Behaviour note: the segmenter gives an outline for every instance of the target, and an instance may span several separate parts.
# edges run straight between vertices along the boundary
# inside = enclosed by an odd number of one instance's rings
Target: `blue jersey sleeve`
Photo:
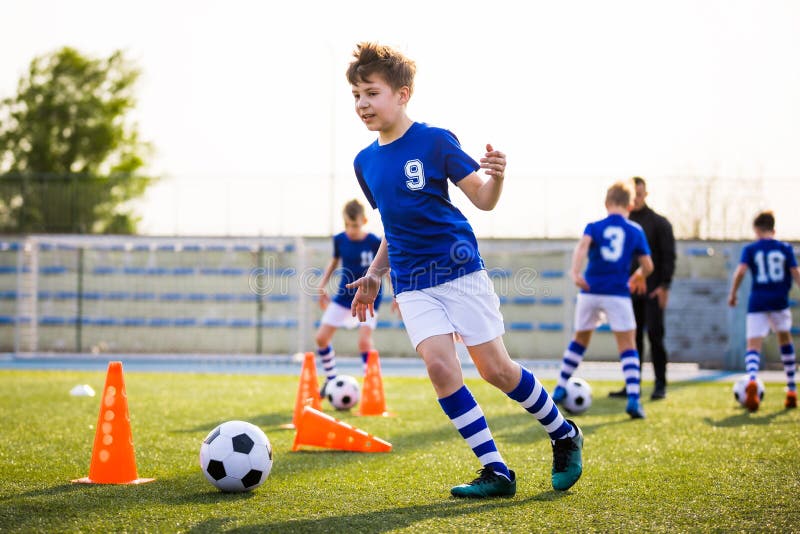
[[[749,246],[745,246],[742,250],[741,254],[740,261],[741,264],[745,264],[749,266],[751,263],[751,247]]]
[[[443,134],[438,139],[439,150],[445,163],[445,171],[448,178],[455,184],[473,172],[477,171],[481,166],[467,154],[463,150],[456,136],[451,132],[447,130],[442,130]]]
[[[798,265],[796,257],[794,251],[793,247],[787,243],[787,266],[790,268],[797,267]]]
[[[588,223],[585,228],[582,235],[586,235],[593,239],[593,223]]]
[[[333,237],[333,257],[336,258],[340,258],[341,256],[341,251],[340,249],[338,235]]]
[[[367,185],[357,161],[354,161],[354,167],[355,173],[359,184],[368,202],[373,209],[377,209],[377,205],[369,188]]]

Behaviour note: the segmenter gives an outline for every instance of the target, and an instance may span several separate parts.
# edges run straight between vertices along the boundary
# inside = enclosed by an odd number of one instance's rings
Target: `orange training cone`
[[[315,356],[313,352],[306,352],[302,367],[293,416],[292,423],[281,425],[282,428],[297,428],[298,423],[304,406],[308,404],[315,409],[321,410],[321,401],[319,393],[319,385],[315,362]]]
[[[310,407],[303,407],[292,450],[296,451],[302,446],[313,446],[339,450],[361,452],[390,452],[392,448],[391,444],[385,441]]]
[[[384,416],[389,415],[386,411],[386,405],[378,351],[373,350],[368,352],[367,365],[363,383],[362,394],[359,411],[359,415],[364,416]]]
[[[153,478],[139,478],[137,472],[127,399],[122,369],[122,362],[114,361],[108,363],[107,375],[100,407],[89,472],[89,476],[72,481],[79,483],[114,484],[139,484],[153,481]]]

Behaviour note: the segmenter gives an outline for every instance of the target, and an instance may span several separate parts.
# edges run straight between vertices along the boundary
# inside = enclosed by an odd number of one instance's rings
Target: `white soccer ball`
[[[202,471],[207,480],[221,491],[228,492],[241,492],[250,491],[258,487],[268,478],[273,462],[272,449],[268,438],[260,428],[247,422],[234,420],[222,423],[209,433],[201,445],[199,458]]]
[[[576,377],[570,377],[565,388],[566,394],[562,404],[565,410],[573,414],[580,414],[588,410],[592,403],[592,393],[591,386],[584,379]]]
[[[745,389],[750,380],[749,375],[743,375],[733,384],[733,394],[735,399],[740,405],[744,406],[745,396]],[[759,377],[756,381],[758,388],[758,392],[759,400],[763,400],[765,390],[765,386],[763,382]]]
[[[334,408],[338,410],[348,410],[355,406],[360,399],[360,388],[355,378],[348,375],[339,375],[329,381],[325,389],[325,396]]]

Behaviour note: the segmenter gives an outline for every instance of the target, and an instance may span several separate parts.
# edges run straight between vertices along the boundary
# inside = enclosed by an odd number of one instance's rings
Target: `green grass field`
[[[1,371],[0,380],[0,531],[129,531],[378,532],[683,531],[800,531],[800,412],[783,410],[783,385],[769,384],[761,412],[748,414],[734,404],[729,383],[675,384],[666,401],[644,403],[649,419],[632,422],[623,412],[623,402],[604,397],[614,384],[593,383],[596,403],[588,413],[575,419],[586,434],[584,476],[569,492],[554,492],[550,486],[551,449],[545,434],[536,421],[509,399],[479,380],[468,382],[485,412],[501,451],[518,476],[518,492],[515,498],[465,502],[449,498],[449,486],[471,479],[479,464],[439,408],[430,385],[424,378],[385,378],[388,407],[398,415],[392,418],[361,418],[347,414],[339,417],[394,444],[393,453],[373,455],[316,450],[290,452],[294,432],[278,428],[291,419],[297,377],[125,373],[139,475],[158,479],[142,486],[76,485],[68,481],[87,475],[105,373],[32,371]],[[216,424],[234,418],[260,425],[272,442],[276,462],[265,485],[248,494],[222,494],[204,480],[198,465],[199,443]],[[99,394],[93,398],[70,397],[71,386],[88,382]]]

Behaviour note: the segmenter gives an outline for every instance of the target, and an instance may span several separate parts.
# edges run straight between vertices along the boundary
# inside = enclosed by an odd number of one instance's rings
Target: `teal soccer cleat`
[[[567,420],[576,429],[576,434],[574,437],[561,439],[552,441],[553,456],[552,477],[552,485],[555,490],[564,491],[568,489],[574,485],[582,475],[582,459],[583,435],[579,427],[573,421]]]
[[[556,386],[552,393],[551,397],[554,403],[559,404],[565,399],[566,395],[566,391],[564,387],[560,386]]]
[[[484,467],[478,471],[479,476],[469,483],[456,486],[451,489],[451,496],[459,498],[513,497],[516,492],[516,479],[514,471],[510,471],[511,476],[511,480],[494,472],[494,470],[488,467]]]

